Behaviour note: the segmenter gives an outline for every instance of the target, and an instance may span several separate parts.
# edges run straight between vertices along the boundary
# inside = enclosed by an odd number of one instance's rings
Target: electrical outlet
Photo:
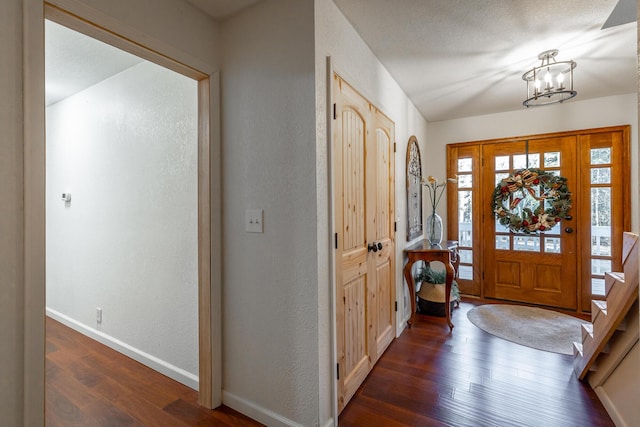
[[[102,309],[100,308],[96,308],[96,321],[98,325],[101,325],[102,321]]]
[[[246,215],[245,228],[246,232],[257,233],[263,233],[263,210],[246,210]]]

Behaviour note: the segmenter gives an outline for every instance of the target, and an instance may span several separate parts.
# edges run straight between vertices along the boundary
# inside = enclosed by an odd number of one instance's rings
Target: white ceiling
[[[454,0],[333,0],[354,27],[428,121],[434,121],[523,109],[522,102],[526,94],[526,84],[520,77],[527,70],[540,64],[537,57],[540,52],[551,49],[559,49],[558,61],[574,59],[578,63],[573,75],[578,96],[569,102],[615,94],[637,92],[637,33],[635,21],[600,30],[617,4],[618,0]],[[143,60],[118,49],[47,21],[46,36],[47,105],[94,84]],[[186,0],[218,21],[262,0]],[[619,0],[626,8],[619,9],[614,23],[631,21],[635,16],[635,0]]]
[[[69,96],[87,88],[124,70],[143,61],[144,60],[112,46],[76,32],[46,19],[45,24],[45,59],[46,85],[46,106],[51,105]]]
[[[600,29],[616,6],[617,0],[425,0],[333,0],[336,4],[428,121],[435,121],[522,109],[522,102],[526,96],[526,84],[521,77],[525,71],[539,65],[538,54],[548,49],[559,49],[557,61],[572,60],[578,62],[574,74],[574,88],[579,94],[572,100],[581,100],[615,94],[637,92],[637,36],[635,18],[635,0],[621,0],[633,9],[632,16],[620,21],[635,21],[606,29]]]

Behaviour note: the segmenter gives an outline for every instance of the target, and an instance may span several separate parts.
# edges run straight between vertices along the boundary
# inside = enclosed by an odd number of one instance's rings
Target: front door
[[[458,186],[448,186],[448,238],[459,241],[460,264],[458,282],[462,294],[530,303],[589,312],[592,299],[603,299],[605,294],[604,272],[621,270],[622,232],[630,230],[630,125],[514,138],[471,142],[448,145],[448,176],[458,175]],[[539,170],[541,174],[565,177],[572,205],[566,213],[573,218],[564,218],[555,226],[541,232],[536,230],[511,229],[498,221],[493,210],[497,186],[505,178],[510,179],[516,172],[527,168]],[[523,208],[549,207],[549,202],[530,200],[518,204],[514,199],[523,197],[523,193],[509,192],[508,207],[511,213],[511,202],[515,212]],[[529,187],[535,197],[542,198],[535,186]]]
[[[485,290],[487,297],[553,306],[574,310],[577,306],[577,274],[575,221],[565,219],[541,232],[531,232],[527,229],[521,229],[514,232],[494,218],[484,228],[491,234],[484,241],[485,265],[484,271],[490,273]],[[488,145],[483,148],[484,168],[484,194],[493,194],[497,184],[517,171],[529,168],[540,171],[539,175],[561,176],[565,178],[570,189],[578,184],[576,178],[575,148],[576,144],[575,135],[555,138]],[[507,204],[511,212],[521,212],[524,208],[535,212],[538,208],[543,211],[549,208],[550,202],[544,199],[545,191],[540,192],[540,184],[527,187],[518,187],[509,197]],[[544,216],[542,214],[533,216],[535,220]]]
[[[334,211],[335,215],[336,315],[338,372],[338,408],[342,410],[364,380],[380,356],[395,336],[395,313],[393,309],[395,298],[394,263],[395,245],[393,224],[394,220],[394,167],[393,154],[394,124],[336,74],[334,80],[335,108],[333,140]]]

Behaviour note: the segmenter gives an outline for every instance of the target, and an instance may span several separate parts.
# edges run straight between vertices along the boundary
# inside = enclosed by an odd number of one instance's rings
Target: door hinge
[[[399,311],[398,310],[398,303],[399,302],[395,301],[395,312]]]
[[[336,373],[337,375],[337,380],[339,380],[340,379],[339,374],[340,372],[339,367],[339,363],[337,363]]]
[[[334,243],[335,249],[338,249],[338,233],[335,233],[334,236]]]
[[[397,222],[394,222],[394,232],[397,232]]]
[[[335,120],[337,118],[336,103],[334,103],[333,106],[333,119]]]
[[[485,274],[483,270],[482,275],[482,280],[486,279],[485,278]]]
[[[394,141],[393,148],[393,152],[396,153],[397,145]]]

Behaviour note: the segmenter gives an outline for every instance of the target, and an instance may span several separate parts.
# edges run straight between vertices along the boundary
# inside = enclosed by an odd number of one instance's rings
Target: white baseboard
[[[181,383],[197,391],[199,386],[199,378],[195,375],[132,346],[102,332],[87,326],[63,314],[46,307],[46,314],[53,319],[125,355],[160,373]]]
[[[223,404],[255,420],[271,427],[305,427],[268,409],[240,397],[223,390],[222,395]]]
[[[333,418],[329,418],[322,427],[334,427],[336,425],[334,420]]]

